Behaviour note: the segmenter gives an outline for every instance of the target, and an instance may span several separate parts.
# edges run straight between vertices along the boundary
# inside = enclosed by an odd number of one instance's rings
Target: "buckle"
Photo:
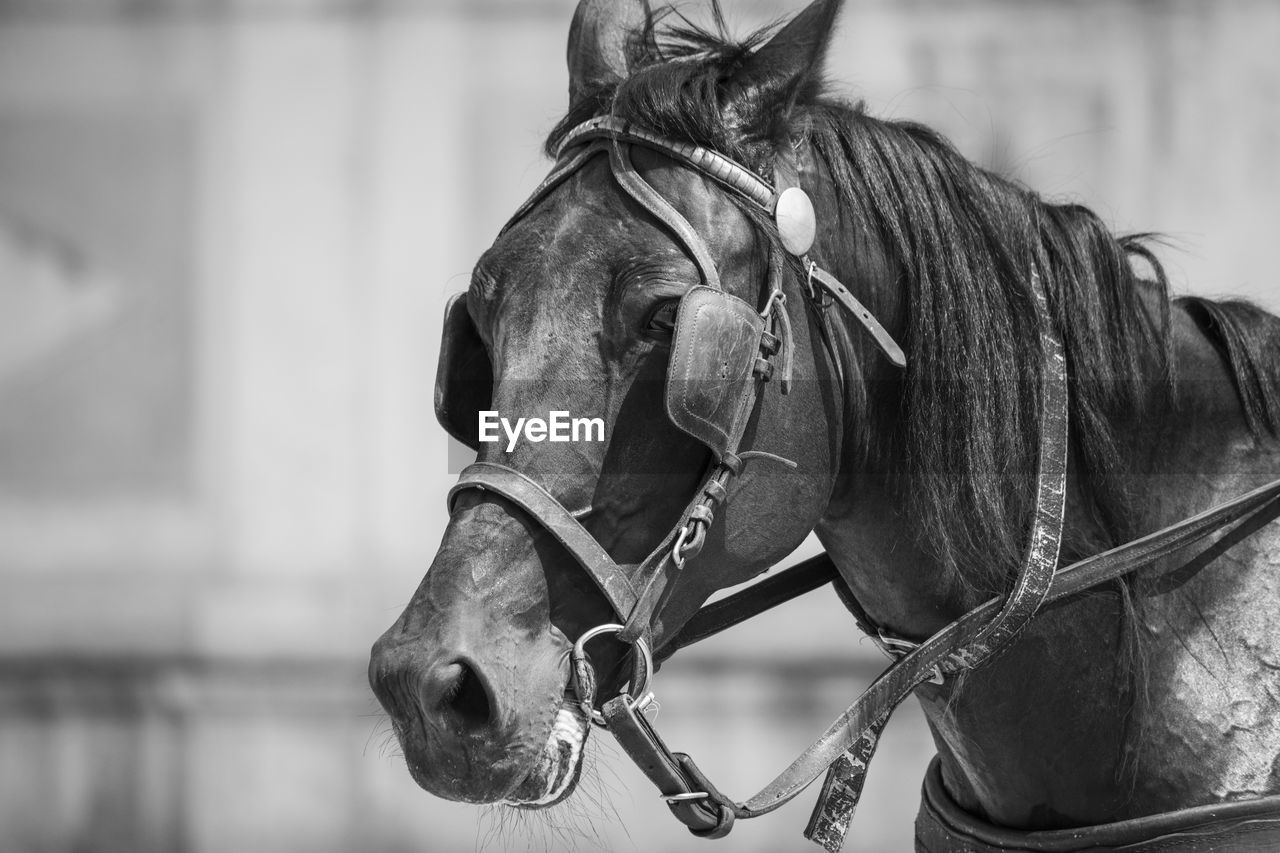
[[[690,518],[679,534],[672,549],[671,557],[677,568],[682,570],[687,559],[697,556],[705,543],[706,525],[696,518]]]
[[[820,309],[824,310],[831,305],[834,300],[824,288],[819,295],[819,288],[815,286],[815,275],[816,263],[806,257],[806,288],[809,296],[815,306]]]
[[[882,650],[896,662],[919,647],[919,643],[895,637],[887,636],[882,628],[878,628],[873,638]],[[940,666],[936,664],[932,668],[933,674],[928,682],[937,685],[943,685],[945,678]]]

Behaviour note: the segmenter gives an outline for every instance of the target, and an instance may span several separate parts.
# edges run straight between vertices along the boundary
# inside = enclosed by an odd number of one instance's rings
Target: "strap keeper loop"
[[[714,510],[711,506],[704,504],[699,504],[690,511],[689,520],[690,523],[700,523],[709,527],[714,520]]]
[[[774,370],[773,364],[766,357],[756,357],[753,369],[753,374],[757,377],[765,381],[770,379]]]
[[[718,505],[724,502],[727,496],[727,488],[716,479],[710,479],[702,493],[714,504]]]

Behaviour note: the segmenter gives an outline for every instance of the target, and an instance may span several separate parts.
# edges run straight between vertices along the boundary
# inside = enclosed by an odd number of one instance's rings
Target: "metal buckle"
[[[648,688],[654,669],[652,655],[647,643],[643,638],[637,638],[632,645],[640,656],[642,664],[642,680],[637,684],[630,683],[624,688],[624,693],[642,698],[632,700],[630,707],[644,712],[650,705],[656,705],[653,694]],[[580,700],[587,701],[583,696],[582,686],[578,684],[576,675],[578,664],[587,664],[586,643],[603,634],[621,632],[624,628],[622,624],[611,623],[598,626],[583,633],[575,643],[572,651],[573,665],[570,670],[574,689]],[[589,711],[592,722],[601,727],[608,728],[602,715],[591,706]]]
[[[811,260],[805,267],[805,287],[809,292],[809,298],[819,310],[826,310],[829,305],[836,301],[825,289],[813,285],[813,270],[818,269],[818,265]]]
[[[786,301],[786,295],[779,286],[771,292],[769,299],[760,316],[765,320],[768,321],[772,315],[773,311],[779,306],[785,305]]]
[[[806,258],[807,262],[806,271],[806,288],[811,299],[816,307],[820,309],[825,309],[835,300],[824,290],[819,296],[819,288],[815,287],[814,282],[814,271],[817,265],[813,260]]]
[[[665,801],[670,805],[675,803],[705,799],[710,797],[708,792],[699,791],[673,795],[660,795],[659,798]]]
[[[896,661],[901,659],[906,655],[920,646],[918,643],[900,638],[886,636],[883,630],[878,628],[875,637],[879,646]],[[939,665],[935,664],[933,668],[933,675],[928,682],[941,686],[944,682],[944,675]]]
[[[915,649],[920,645],[912,641],[886,635],[883,630],[878,628],[876,634],[877,642],[885,652],[895,659],[899,659]]]
[[[682,529],[673,546],[671,555],[674,563],[678,569],[682,570],[687,559],[698,554],[704,545],[705,537],[704,525],[698,520],[690,519]]]

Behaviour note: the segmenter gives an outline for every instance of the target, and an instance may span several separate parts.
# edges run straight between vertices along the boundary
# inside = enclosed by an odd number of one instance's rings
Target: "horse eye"
[[[661,341],[670,341],[673,335],[677,310],[679,301],[674,299],[662,302],[651,312],[645,326],[645,336]]]

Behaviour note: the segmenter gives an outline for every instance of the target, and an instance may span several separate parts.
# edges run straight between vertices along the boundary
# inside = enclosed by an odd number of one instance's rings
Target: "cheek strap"
[[[624,191],[655,218],[678,240],[697,266],[705,286],[717,290],[722,289],[717,269],[706,244],[680,212],[657,192],[638,172],[632,163],[629,145],[616,142],[609,147],[610,164],[615,178]]]

